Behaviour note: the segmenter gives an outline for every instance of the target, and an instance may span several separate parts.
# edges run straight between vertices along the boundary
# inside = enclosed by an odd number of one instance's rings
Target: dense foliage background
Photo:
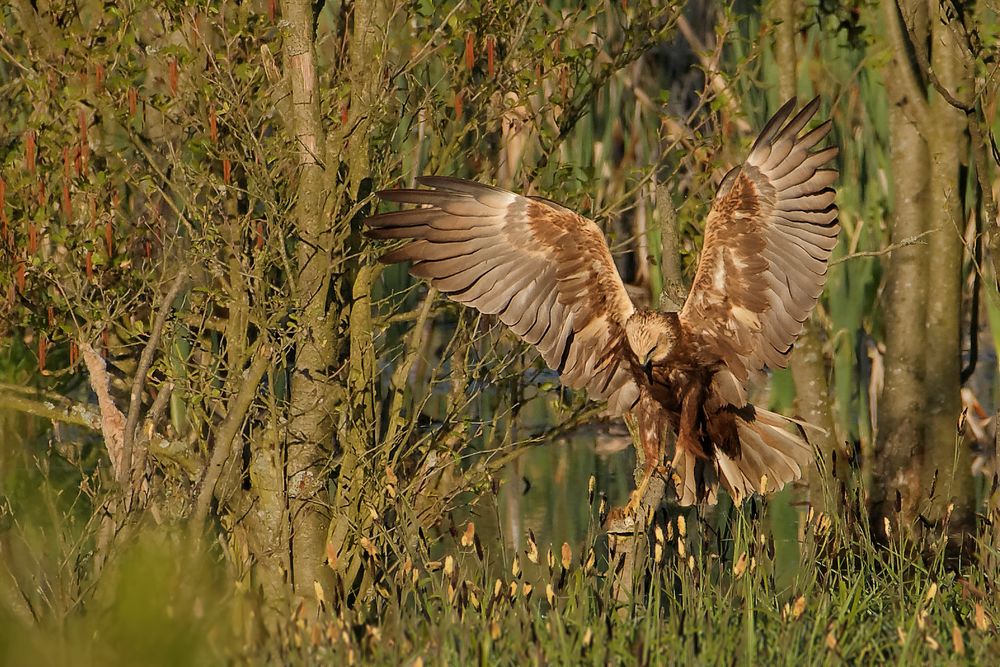
[[[988,660],[999,649],[1000,499],[994,444],[1000,303],[996,286],[1000,13],[995,3],[945,0],[711,2],[494,0],[309,2],[14,0],[0,8],[0,655],[10,664],[282,662],[588,662],[686,660],[734,663]],[[824,295],[786,370],[774,371],[754,400],[817,424],[817,468],[800,484],[766,501],[681,511],[667,503],[637,535],[605,533],[607,510],[627,496],[634,461],[627,432],[559,383],[531,352],[490,319],[457,307],[395,267],[383,269],[359,225],[376,204],[371,192],[431,173],[463,176],[560,201],[602,225],[636,303],[676,307],[695,268],[704,219],[720,178],[740,160],[768,116],[794,95],[820,98],[839,147],[841,238]]]

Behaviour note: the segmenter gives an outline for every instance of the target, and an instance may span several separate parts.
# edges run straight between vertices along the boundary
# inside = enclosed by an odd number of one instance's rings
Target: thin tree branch
[[[257,389],[269,366],[273,349],[268,345],[261,344],[256,351],[250,366],[244,373],[244,380],[239,391],[230,403],[228,413],[219,428],[214,449],[197,497],[194,513],[195,526],[201,526],[208,514],[217,484],[225,464],[232,452],[233,443],[257,394]]]
[[[750,125],[740,114],[740,110],[725,78],[721,75],[718,61],[722,48],[718,48],[716,54],[711,58],[707,56],[709,49],[697,35],[684,15],[678,15],[677,20],[677,26],[678,30],[688,43],[698,60],[709,83],[708,87],[714,90],[717,97],[722,100],[730,114],[731,121],[741,133],[748,133],[753,129]]]
[[[926,52],[918,48],[913,48],[912,51],[921,71],[926,74],[930,83],[945,100],[952,106],[962,111],[967,114],[971,114],[975,109],[974,104],[966,103],[959,100],[945,87],[935,73],[928,59]],[[911,44],[916,44],[914,37],[910,32],[908,27],[902,19],[899,24],[899,29],[904,32],[905,39]]]
[[[907,238],[876,251],[859,251],[830,261],[828,266],[833,266],[854,259],[866,257],[877,257],[890,254],[895,251],[904,247],[921,243],[921,239],[926,236],[941,230],[935,228]]]
[[[123,440],[124,463],[121,482],[124,486],[129,480],[132,469],[134,440],[139,418],[142,394],[147,376],[161,338],[162,332],[175,300],[188,278],[188,270],[183,266],[178,272],[165,297],[157,314],[148,340],[142,352],[132,385],[129,405]]]
[[[406,337],[404,352],[405,357],[398,361],[391,378],[392,395],[389,412],[389,421],[382,439],[387,442],[392,441],[405,424],[405,420],[403,416],[403,402],[407,380],[419,353],[427,319],[430,315],[437,293],[436,289],[431,287],[427,292],[419,309],[419,314],[415,323]]]
[[[152,406],[147,414],[147,419],[150,425],[154,426],[160,422],[165,412],[174,388],[173,382],[166,382],[161,386]]]
[[[61,405],[54,402],[48,397],[43,395],[34,397],[19,391],[13,391],[0,385],[0,401],[5,409],[26,413],[54,421],[81,426],[95,430],[101,430],[100,416],[92,407],[84,404],[70,402],[65,399],[60,401]]]
[[[987,258],[994,274],[993,278],[995,285],[1000,277],[997,272],[996,259],[997,255],[1000,251],[1000,219],[992,191],[992,184],[989,177],[989,164],[987,158],[987,144],[983,134],[983,126],[979,121],[984,118],[981,99],[977,103],[977,113],[968,117],[968,125],[974,162],[985,219],[981,232],[987,235]],[[995,151],[995,141],[991,142]]]

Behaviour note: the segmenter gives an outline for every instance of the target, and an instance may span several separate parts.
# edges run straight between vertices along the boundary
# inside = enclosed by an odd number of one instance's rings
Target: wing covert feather
[[[405,245],[384,255],[380,260],[387,263],[410,261],[410,274],[428,280],[450,298],[497,317],[522,339],[536,347],[548,366],[559,372],[565,386],[586,389],[591,400],[606,400],[614,415],[629,409],[639,397],[628,365],[619,362],[624,349],[624,325],[635,309],[626,292],[601,231],[595,223],[555,203],[456,178],[436,176],[417,179],[426,189],[398,189],[379,192],[380,199],[421,207],[376,215],[366,220],[368,237],[379,239],[409,239]]]
[[[703,247],[691,292],[680,314],[682,325],[700,338],[703,345],[716,354],[742,383],[764,366],[785,367],[792,346],[825,285],[829,258],[836,244],[839,231],[833,186],[838,174],[834,169],[820,169],[838,154],[835,145],[813,152],[809,151],[830,132],[830,120],[800,135],[820,105],[817,97],[792,117],[796,100],[790,100],[770,120],[753,145],[746,162],[724,179],[706,222]]]

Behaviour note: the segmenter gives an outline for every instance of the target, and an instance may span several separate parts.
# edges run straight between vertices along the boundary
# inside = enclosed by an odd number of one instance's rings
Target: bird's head
[[[632,315],[626,323],[625,330],[627,340],[632,352],[647,375],[651,376],[653,366],[665,363],[677,342],[679,325],[676,313],[663,313],[648,311],[639,311]]]

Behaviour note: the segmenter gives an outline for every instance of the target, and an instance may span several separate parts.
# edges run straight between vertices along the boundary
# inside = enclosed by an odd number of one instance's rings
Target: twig
[[[635,45],[628,43],[618,52],[607,56],[607,61],[601,63],[600,70],[582,85],[582,91],[578,93],[575,88],[558,119],[552,118],[558,132],[553,139],[546,141],[544,135],[538,137],[540,145],[540,155],[535,164],[524,173],[525,190],[532,191],[536,180],[541,172],[548,164],[551,157],[567,138],[588,111],[590,103],[611,78],[638,60],[668,33],[673,24],[668,18],[664,25]],[[676,10],[672,17],[675,22],[682,20],[680,12]]]
[[[414,325],[407,336],[404,349],[406,354],[397,364],[391,379],[392,395],[389,412],[389,421],[383,438],[385,442],[391,442],[406,420],[402,418],[403,408],[403,401],[407,379],[419,353],[427,319],[430,315],[437,293],[436,289],[430,288],[427,292],[423,302],[419,308],[418,316]]]
[[[1000,234],[997,230],[1000,220],[992,191],[992,184],[989,178],[989,166],[986,154],[987,148],[980,119],[984,118],[981,99],[977,105],[978,114],[968,116],[968,125],[975,168],[984,211],[986,219],[981,231],[987,235],[987,254],[990,265],[994,272],[994,283],[1000,278],[997,273],[996,258],[1000,250]],[[996,151],[995,141],[990,132],[991,143]]]
[[[894,251],[908,246],[918,244],[923,237],[940,230],[935,228],[892,244],[882,249],[874,251],[859,251],[830,261],[829,266],[837,265],[853,259],[865,257],[876,257],[890,254]]]
[[[135,433],[138,424],[142,393],[147,375],[151,366],[168,316],[173,306],[173,302],[187,280],[188,272],[187,267],[182,267],[178,272],[165,297],[154,321],[149,339],[142,352],[132,385],[127,419],[123,436],[124,467],[121,482],[124,486],[129,480],[132,468]]]
[[[484,464],[474,467],[475,472],[496,473],[531,449],[553,442],[580,427],[601,421],[603,418],[602,414],[607,406],[599,403],[594,403],[577,412],[556,426],[548,428],[539,434],[530,438],[514,444],[511,450],[494,458],[486,460]]]
[[[743,133],[748,133],[752,129],[749,123],[739,115],[739,109],[724,77],[719,73],[718,60],[722,48],[717,48],[715,56],[710,59],[707,55],[709,48],[700,39],[683,15],[678,15],[677,20],[677,28],[688,43],[694,54],[698,59],[704,73],[709,82],[709,87],[715,91],[717,97],[721,98],[730,113],[733,124]]]
[[[39,76],[38,73],[27,67],[22,63],[20,59],[10,52],[3,44],[12,42],[7,42],[8,36],[2,31],[0,31],[0,37],[4,38],[0,40],[0,54],[4,55],[10,63],[21,69],[24,73],[34,78]]]
[[[194,514],[194,526],[199,530],[208,514],[217,484],[225,464],[231,455],[233,443],[247,413],[257,393],[257,388],[269,366],[272,350],[270,346],[261,344],[255,354],[250,366],[245,373],[243,382],[238,393],[231,401],[227,415],[220,426],[211,459],[207,468],[197,497]]]

